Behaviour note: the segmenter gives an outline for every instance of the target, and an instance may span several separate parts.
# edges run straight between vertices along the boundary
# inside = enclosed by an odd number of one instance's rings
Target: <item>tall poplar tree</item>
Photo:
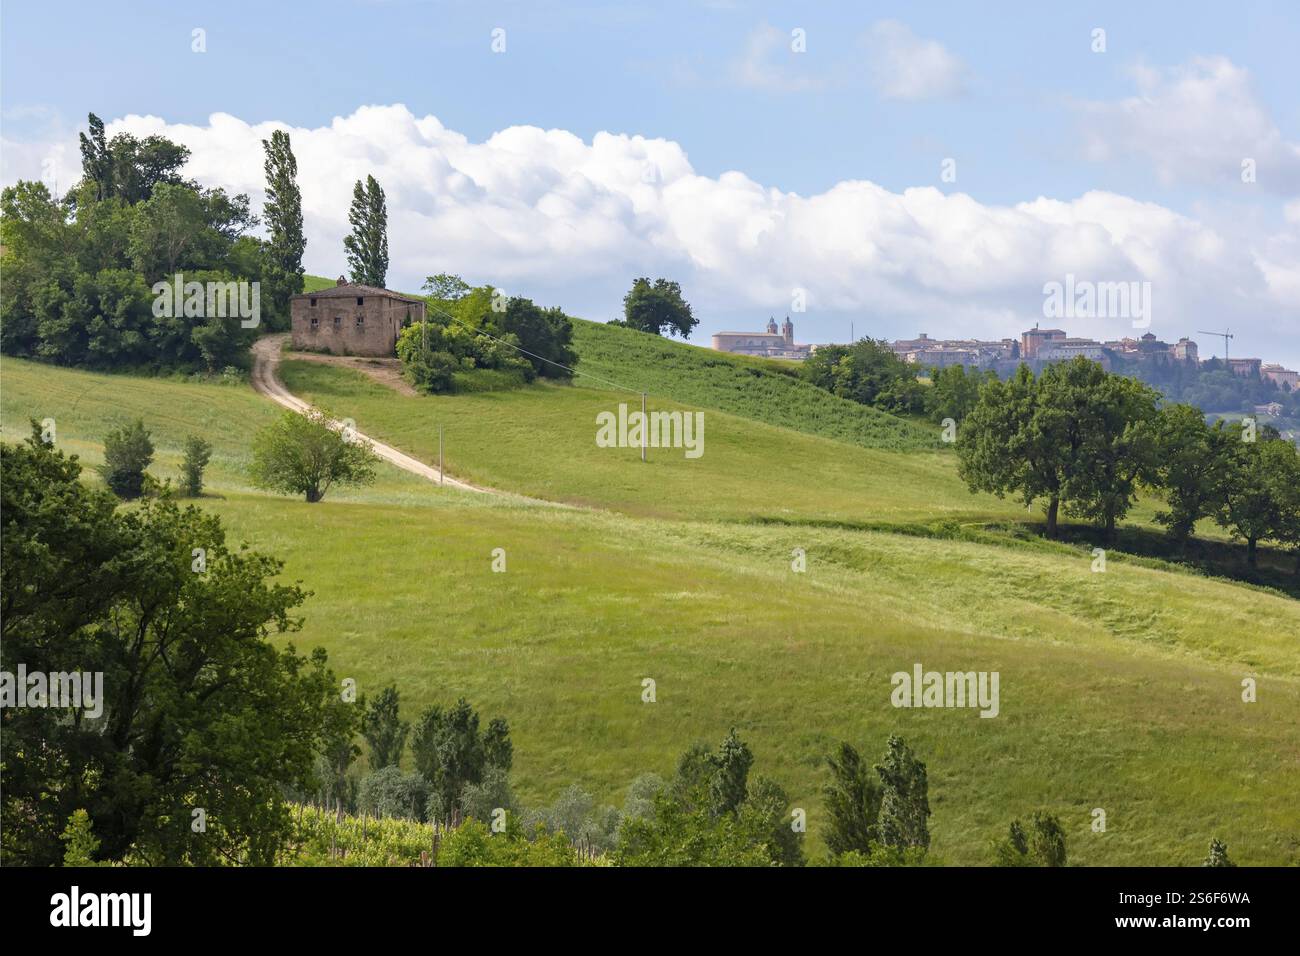
[[[354,283],[384,288],[389,261],[387,235],[387,215],[385,194],[374,177],[368,175],[364,184],[360,181],[356,182],[349,216],[352,232],[344,241],[351,276]]]
[[[302,261],[306,243],[303,231],[301,193],[296,180],[297,165],[288,134],[276,129],[269,140],[262,140],[265,153],[266,197],[264,213],[270,239],[264,247],[262,281],[267,288],[266,300],[271,306],[272,321],[279,327],[287,328],[290,296],[303,292],[304,285]]]

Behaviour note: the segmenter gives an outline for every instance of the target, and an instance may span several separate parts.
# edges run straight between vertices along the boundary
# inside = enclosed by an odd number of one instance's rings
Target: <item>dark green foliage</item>
[[[925,390],[916,377],[916,368],[900,360],[883,340],[879,341],[864,338],[851,345],[831,345],[820,347],[802,365],[801,373],[807,381],[840,397],[891,412],[918,413],[924,410]]]
[[[389,685],[370,704],[362,721],[361,732],[369,747],[368,762],[373,771],[399,764],[404,751],[410,728],[409,722],[402,721],[399,715],[400,695],[395,686]]]
[[[1213,426],[1207,424],[1201,411],[1188,405],[1170,405],[1161,409],[1153,424],[1154,448],[1153,483],[1164,490],[1168,511],[1157,512],[1156,519],[1166,526],[1170,538],[1185,546],[1199,519],[1219,513],[1223,506],[1227,480],[1232,464],[1233,437],[1220,422]]]
[[[297,165],[288,134],[276,129],[269,140],[263,140],[265,156],[266,198],[264,209],[268,239],[263,249],[264,261],[262,270],[263,302],[270,313],[270,328],[287,329],[289,325],[289,300],[291,296],[302,292],[304,287],[304,271],[302,263],[306,242],[303,230],[303,216],[300,190],[296,180]]]
[[[149,865],[245,863],[269,864],[291,826],[284,791],[310,787],[325,703],[337,693],[322,650],[305,659],[267,637],[299,626],[290,613],[305,596],[297,587],[275,583],[281,563],[255,552],[227,548],[219,518],[162,497],[119,512],[111,493],[81,483],[79,463],[36,441],[0,447],[0,658],[4,670],[12,672],[20,661],[34,672],[103,672],[103,715],[56,708],[4,708],[0,713],[4,740],[3,863],[56,866],[66,851],[60,837],[75,809],[87,810],[101,861],[131,859]],[[206,573],[193,572],[191,550],[206,551]],[[196,807],[206,811],[206,831],[192,829]]]
[[[1208,855],[1201,865],[1205,867],[1222,868],[1232,868],[1237,865],[1229,859],[1226,844],[1216,838],[1211,841]]]
[[[1055,536],[1060,509],[1096,522],[1110,533],[1132,505],[1139,481],[1151,480],[1155,464],[1152,422],[1156,414],[1157,393],[1137,381],[1107,373],[1098,364],[1079,357],[1070,362],[1051,365],[1036,379],[1024,364],[1009,382],[988,382],[958,435],[959,473],[973,491],[988,491],[1001,497],[1013,493],[1028,505],[1037,499],[1046,499],[1047,535]]]
[[[1256,435],[1254,440],[1238,425],[1228,429],[1229,460],[1227,476],[1222,492],[1222,505],[1216,517],[1218,523],[1247,543],[1247,562],[1253,569],[1257,563],[1257,549],[1259,541],[1271,539],[1291,546],[1297,553],[1297,572],[1300,573],[1300,490],[1300,451],[1289,441]]]
[[[378,817],[394,817],[422,821],[428,797],[428,784],[420,774],[403,772],[397,765],[386,765],[363,777],[360,785],[358,803],[362,811]]]
[[[918,760],[902,738],[892,734],[888,740],[885,758],[874,767],[881,781],[881,797],[878,825],[879,840],[883,845],[901,848],[916,847],[928,849],[930,841],[927,819],[931,813],[928,802],[928,784],[925,764]]]
[[[571,369],[577,364],[577,356],[572,347],[572,321],[558,308],[541,308],[528,299],[516,297],[508,300],[503,311],[489,313],[484,323],[484,329],[496,337],[516,342],[537,376],[550,379],[566,380],[572,377]]]
[[[735,813],[746,800],[748,772],[753,762],[753,756],[747,745],[740,739],[732,727],[716,754],[711,755],[709,762],[712,771],[709,780],[709,808],[714,815]]]
[[[875,838],[881,800],[880,788],[875,775],[852,745],[842,741],[837,752],[826,759],[833,779],[824,789],[827,819],[824,839],[828,849],[833,856],[851,852],[870,853]]]
[[[973,370],[968,371],[963,365],[954,365],[931,370],[931,387],[924,392],[924,407],[929,418],[938,424],[948,417],[960,424],[978,403],[980,389],[986,382],[996,379],[996,374],[990,370],[983,373]]]
[[[203,472],[210,460],[212,449],[211,444],[199,436],[190,435],[185,439],[184,456],[181,466],[181,492],[189,497],[198,497],[202,494],[203,480]]]
[[[245,233],[257,223],[245,195],[230,196],[220,189],[202,189],[177,173],[188,154],[185,148],[155,136],[141,141],[124,134],[105,144],[102,124],[92,114],[90,134],[82,137],[84,179],[62,203],[42,184],[21,181],[0,193],[0,240],[4,247],[4,283],[0,287],[0,349],[6,354],[37,358],[61,364],[99,368],[218,368],[243,363],[256,330],[242,327],[240,317],[211,315],[206,307],[188,305],[177,315],[168,296],[165,306],[154,287],[180,273],[187,283],[258,281],[261,267],[260,242]]]
[[[373,176],[367,176],[365,183],[356,182],[348,219],[353,231],[344,239],[347,260],[352,281],[358,284],[384,288],[389,263],[386,200],[384,192]]]
[[[512,761],[513,751],[507,722],[501,718],[493,718],[485,732],[479,733],[480,716],[465,699],[461,697],[454,706],[446,710],[436,705],[425,711],[417,722],[412,740],[412,752],[416,769],[430,784],[429,806],[431,815],[443,820],[454,818],[463,812],[462,799],[466,786],[482,783],[487,769],[508,770]]]
[[[138,419],[109,433],[104,439],[104,464],[101,468],[101,473],[109,487],[118,497],[129,500],[140,497],[144,489],[146,471],[153,458],[154,448],[149,432],[145,430],[142,420]]]
[[[1019,866],[1061,867],[1066,865],[1067,855],[1064,831],[1056,817],[1043,811],[1034,811],[1027,830],[1018,819],[1009,824],[1008,838],[994,845],[995,864],[1001,866]]]
[[[679,284],[675,281],[659,278],[652,283],[648,278],[642,277],[635,280],[631,289],[624,297],[624,326],[657,335],[677,334],[686,340],[698,323],[689,304],[683,298]]]
[[[679,759],[675,779],[668,787],[652,775],[638,778],[629,794],[626,811],[619,828],[615,860],[622,865],[657,866],[743,866],[802,865],[802,833],[793,830],[788,797],[780,785],[760,777],[749,787],[748,772],[754,758],[733,728],[716,752],[701,744],[692,745]]]

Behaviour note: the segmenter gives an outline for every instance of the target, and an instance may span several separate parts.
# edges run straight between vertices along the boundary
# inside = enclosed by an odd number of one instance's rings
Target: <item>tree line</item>
[[[1198,521],[1210,518],[1246,544],[1248,564],[1255,568],[1259,542],[1272,541],[1295,552],[1300,575],[1300,451],[1271,428],[1252,421],[1208,424],[1200,410],[1187,405],[1163,404],[1158,391],[1134,379],[1105,371],[1099,364],[1082,358],[1049,366],[1037,377],[1023,364],[1009,381],[992,379],[983,383],[973,408],[961,422],[956,439],[960,474],[971,490],[1016,497],[1027,505],[1043,502],[1048,536],[1057,536],[1062,513],[1093,523],[1111,537],[1143,488],[1163,497],[1165,507],[1156,515],[1172,542],[1185,551]]]

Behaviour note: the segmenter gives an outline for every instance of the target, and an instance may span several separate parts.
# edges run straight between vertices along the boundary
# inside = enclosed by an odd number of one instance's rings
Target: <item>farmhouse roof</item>
[[[414,299],[393,291],[368,285],[349,283],[345,277],[340,276],[335,286],[312,292],[306,292],[295,295],[291,298],[323,298],[369,296],[380,296],[414,304],[420,304],[421,300]]]

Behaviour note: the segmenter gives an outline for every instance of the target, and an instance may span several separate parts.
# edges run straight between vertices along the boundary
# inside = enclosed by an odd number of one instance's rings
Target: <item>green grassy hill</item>
[[[734,724],[756,753],[754,772],[777,778],[808,813],[810,850],[819,851],[825,752],[844,738],[877,755],[888,732],[902,733],[929,765],[934,856],[950,863],[982,863],[1011,818],[1042,807],[1062,817],[1073,863],[1193,865],[1214,835],[1225,840],[1239,863],[1300,863],[1300,646],[1300,603],[1262,591],[1113,556],[1105,574],[1092,574],[1087,550],[1036,540],[948,540],[775,521],[994,519],[1023,509],[964,491],[949,454],[865,448],[709,410],[703,459],[660,451],[642,466],[634,449],[596,449],[594,412],[622,395],[568,385],[444,398],[403,398],[349,371],[288,361],[286,381],[421,457],[436,458],[436,424],[447,429],[449,469],[492,484],[615,509],[566,509],[443,490],[383,465],[375,488],[335,495],[318,505],[252,492],[242,476],[252,433],[280,410],[244,388],[91,374],[4,359],[0,411],[6,441],[27,435],[27,417],[56,417],[60,443],[95,462],[102,433],[121,420],[141,415],[155,433],[158,476],[173,475],[185,433],[201,433],[217,446],[204,507],[222,516],[232,537],[285,559],[285,575],[311,590],[298,647],[325,646],[337,675],[357,678],[363,692],[397,682],[408,719],[426,705],[465,695],[485,714],[508,716],[515,744],[514,783],[525,803],[546,803],[573,782],[616,805],[637,773],[670,774],[677,755],[695,739],[716,743]],[[889,675],[919,662],[928,670],[999,670],[1002,713],[992,720],[965,709],[895,709]],[[1259,680],[1259,703],[1240,701],[1245,676]],[[1107,810],[1107,833],[1091,833],[1091,810]],[[656,680],[658,702],[641,703],[641,680]],[[507,573],[491,572],[492,549],[506,549]],[[796,547],[808,554],[805,574],[790,569]]]

